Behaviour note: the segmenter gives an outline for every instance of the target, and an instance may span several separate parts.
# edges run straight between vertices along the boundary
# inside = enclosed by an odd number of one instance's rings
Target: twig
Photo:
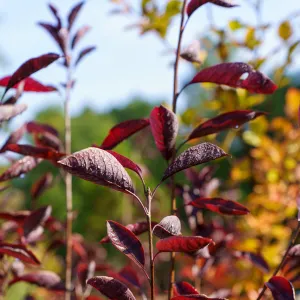
[[[286,259],[290,250],[295,244],[297,239],[300,232],[300,221],[298,221],[298,225],[296,230],[294,234],[293,234],[289,243],[289,245],[281,261],[281,262],[276,269],[273,274],[272,277],[276,276],[277,274],[285,264],[286,263]],[[260,300],[264,294],[266,290],[266,286],[265,284],[259,295],[257,299],[258,300]]]
[[[66,260],[66,287],[67,291],[65,294],[65,300],[71,300],[71,291],[70,293],[72,282],[72,225],[73,217],[72,212],[73,208],[72,193],[72,176],[70,173],[66,173],[65,177],[66,187],[66,210],[67,214],[66,233],[66,243],[67,247]],[[71,124],[70,109],[69,104],[70,106],[70,100],[72,84],[72,76],[70,64],[68,64],[67,75],[67,79],[65,93],[64,113],[65,127],[65,151],[67,155],[71,154]]]
[[[176,57],[174,67],[173,90],[173,97],[172,108],[174,113],[176,114],[177,104],[177,100],[180,93],[178,93],[178,73],[181,48],[182,39],[186,23],[184,23],[185,19],[185,15],[187,0],[184,0],[182,5],[181,14],[181,18],[179,31],[178,42],[176,50]],[[169,276],[168,299],[171,300],[173,292],[172,286],[175,279],[175,253],[172,252],[170,255],[170,272]],[[175,186],[175,181],[173,175],[171,178],[171,214],[176,214],[176,209]],[[174,161],[176,153],[175,152],[171,161]]]
[[[148,227],[149,249],[150,270],[150,284],[151,298],[149,299],[153,300],[154,298],[154,268],[153,249],[153,239],[151,223],[151,209],[152,195],[150,189],[148,188],[146,195],[147,199],[148,209],[147,217]]]

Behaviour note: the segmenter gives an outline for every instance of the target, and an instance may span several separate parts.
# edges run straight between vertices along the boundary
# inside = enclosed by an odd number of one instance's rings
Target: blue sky
[[[165,46],[155,35],[151,34],[140,37],[136,30],[124,30],[126,26],[132,24],[137,20],[126,17],[112,16],[108,13],[114,6],[107,0],[88,0],[75,25],[78,26],[86,23],[93,28],[81,43],[79,48],[85,45],[97,45],[97,50],[83,61],[79,67],[76,76],[78,81],[72,97],[72,114],[78,114],[84,106],[93,107],[99,111],[104,111],[115,106],[124,105],[129,98],[138,95],[142,95],[149,99],[171,99],[173,70],[170,64],[173,58],[165,53]],[[35,25],[39,21],[52,21],[52,16],[48,9],[46,0],[1,0],[0,5],[0,20],[1,52],[6,58],[6,64],[0,67],[0,76],[11,74],[21,63],[30,58],[44,53],[57,51],[56,45],[43,29]],[[277,23],[286,16],[300,8],[298,0],[264,0],[263,20]],[[227,24],[228,20],[233,17],[245,21],[255,22],[254,14],[245,1],[241,0],[234,0],[240,7],[233,9],[224,9],[211,5],[215,21],[221,26]],[[62,98],[55,94],[30,94],[24,96],[20,101],[28,104],[29,108],[19,122],[30,119],[35,112],[52,103],[62,105]],[[184,45],[186,45],[200,33],[204,31],[207,25],[206,8],[204,7],[193,15],[184,36]],[[44,83],[55,84],[62,81],[64,77],[64,71],[61,67],[53,65],[48,68],[37,73],[34,77]],[[77,1],[71,0],[53,0],[52,3],[59,7],[62,17]],[[173,24],[168,37],[169,42],[175,46],[177,40],[178,18]],[[190,71],[188,64],[182,63],[179,77],[184,78]],[[267,37],[267,48],[272,48],[278,41],[273,34]],[[273,61],[277,61],[279,57],[272,57]]]

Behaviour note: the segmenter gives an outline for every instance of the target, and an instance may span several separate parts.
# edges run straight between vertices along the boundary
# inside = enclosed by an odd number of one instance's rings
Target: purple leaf
[[[187,139],[187,141],[204,136],[220,132],[220,131],[225,130],[231,128],[235,128],[239,127],[245,123],[255,119],[255,118],[261,116],[266,114],[262,112],[257,112],[249,110],[237,110],[222,114],[214,118],[210,119],[196,127],[192,132]]]
[[[265,284],[271,291],[273,296],[275,300],[295,300],[295,291],[292,284],[286,279],[284,277],[278,276],[274,276]]]
[[[16,143],[22,138],[26,131],[26,125],[24,125],[22,126],[11,134],[6,141],[2,147],[0,151],[0,153],[1,153],[5,152],[8,145],[10,144],[14,144]]]
[[[155,142],[156,146],[166,160],[168,160],[172,157],[177,136],[178,132],[178,124],[177,117],[174,113],[163,106],[155,107],[152,111],[150,115],[150,125],[151,129]]]
[[[126,171],[116,158],[106,151],[95,147],[91,147],[74,153],[68,156],[62,160],[58,162],[66,171],[85,180],[90,181],[96,184],[107,186],[119,191],[131,194],[133,194],[134,190],[131,179]]]
[[[143,269],[145,264],[145,260],[144,251],[141,243],[137,237],[128,229],[124,226],[114,221],[107,221],[107,232],[110,239],[112,243],[119,251],[123,253],[136,263],[136,264]]]
[[[37,199],[46,189],[50,187],[53,181],[53,175],[49,172],[44,175],[36,182],[32,185],[31,192],[31,196],[33,199]]]
[[[87,283],[96,289],[104,295],[110,299],[127,300],[134,300],[136,299],[132,293],[129,289],[127,289],[129,288],[119,281],[111,277],[103,276],[97,276],[88,280]]]
[[[78,43],[86,34],[91,28],[91,27],[86,25],[84,26],[77,31],[73,39],[72,40],[71,44],[71,48],[74,49]]]
[[[122,122],[113,127],[109,132],[109,133],[102,143],[101,148],[107,150],[113,149],[115,147],[124,140],[141,130],[148,126],[150,124],[148,119],[138,119],[134,120],[130,120]]]
[[[89,47],[88,47],[82,50],[79,54],[77,59],[76,60],[74,65],[77,66],[82,59],[88,54],[95,50],[96,50],[96,46],[91,46]]]
[[[19,277],[14,278],[9,284],[10,285],[14,284],[18,282],[25,282],[37,285],[37,286],[45,288],[49,290],[56,291],[65,291],[65,288],[59,276],[53,272],[49,271],[36,271],[38,272],[25,274]]]
[[[198,8],[207,3],[211,3],[221,7],[230,8],[237,6],[228,2],[227,0],[190,0],[190,1],[187,6],[186,11],[189,18]]]
[[[27,105],[25,104],[17,104],[15,105],[4,105],[0,106],[0,122],[7,121],[23,112],[27,109]]]
[[[68,31],[71,31],[71,29],[76,18],[82,7],[85,3],[85,1],[82,1],[72,8],[70,13],[68,17]]]
[[[191,300],[195,299],[202,300],[228,300],[224,298],[207,297],[209,296],[203,295],[195,295],[191,294],[193,295],[181,295],[171,298],[171,300]]]
[[[153,229],[153,234],[161,239],[166,238],[172,236],[176,236],[181,235],[181,224],[179,218],[176,216],[167,216],[162,219],[159,224],[155,225]]]
[[[1,182],[12,179],[18,177],[23,174],[25,174],[29,172],[33,169],[42,161],[41,159],[37,159],[29,156],[25,156],[25,157],[17,161],[10,166],[5,172],[0,175],[0,182]]]
[[[34,254],[23,245],[6,243],[0,243],[0,252],[1,254],[5,254],[21,260],[22,261],[27,263],[36,265],[40,265],[40,263],[39,261]]]
[[[59,30],[62,27],[61,22],[60,16],[59,16],[57,8],[52,4],[49,4],[48,6],[55,18],[56,18],[57,22],[56,28]]]
[[[249,213],[249,211],[247,208],[235,201],[227,200],[219,198],[205,198],[201,197],[194,200],[187,204],[200,209],[204,209],[204,208],[217,213],[228,215],[244,215]]]
[[[162,180],[163,181],[174,174],[180,171],[191,167],[197,165],[204,163],[223,157],[228,155],[221,149],[217,146],[210,143],[205,142],[189,148],[178,156],[169,166],[164,173]]]
[[[28,122],[26,126],[28,132],[32,134],[33,133],[43,133],[47,132],[56,136],[58,136],[58,131],[53,127],[47,124],[44,124],[33,121],[29,122]]]
[[[260,72],[254,70],[250,65],[240,62],[235,63],[223,63],[210,67],[204,69],[199,72],[186,86],[196,83],[208,82],[225,85],[235,88],[243,88],[251,92],[263,94],[272,94],[277,88],[277,87],[272,80]],[[248,77],[245,79],[240,79],[243,74],[248,74]]]
[[[59,35],[60,29],[61,28],[57,28],[57,27],[47,23],[39,22],[38,25],[45,29],[52,37],[55,41],[64,54],[66,49],[64,39],[62,35],[60,33]]]
[[[2,99],[9,89],[28,77],[32,74],[46,67],[55,61],[60,57],[58,54],[52,53],[47,53],[49,54],[45,54],[38,57],[32,58],[28,60],[19,67],[12,75],[9,80],[4,93],[2,97]]]
[[[269,267],[267,263],[263,257],[261,255],[250,252],[242,251],[235,251],[234,254],[235,257],[239,258],[243,258],[249,261],[261,270],[262,272],[267,273],[270,271]]]

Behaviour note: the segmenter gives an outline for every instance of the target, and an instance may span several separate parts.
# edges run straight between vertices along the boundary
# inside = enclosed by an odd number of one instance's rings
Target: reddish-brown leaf
[[[279,276],[273,276],[265,285],[270,289],[275,300],[295,300],[295,291],[293,286],[292,283],[283,277]]]
[[[39,226],[43,226],[44,224],[50,216],[52,211],[52,207],[50,206],[44,206],[32,212],[29,216],[25,218],[22,229],[23,229],[23,233],[25,240],[29,238],[29,236],[32,232],[36,231]]]
[[[198,8],[207,3],[211,3],[221,7],[230,8],[237,6],[239,6],[230,3],[226,0],[190,0],[190,1],[187,6],[186,11],[189,18]]]
[[[26,125],[24,125],[22,126],[11,134],[6,141],[0,150],[0,153],[2,153],[6,151],[7,150],[6,147],[10,144],[14,144],[16,143],[22,138],[26,131]]]
[[[71,31],[71,29],[77,16],[80,11],[82,7],[85,3],[85,1],[83,1],[79,3],[72,8],[68,17],[68,31]]]
[[[26,282],[28,283],[37,285],[37,286],[45,288],[49,290],[56,291],[65,291],[64,283],[63,283],[58,275],[51,271],[36,271],[38,272],[24,274],[24,275],[15,278],[9,283],[10,285],[14,284],[18,282]]]
[[[277,88],[277,87],[272,80],[260,72],[253,69],[250,65],[243,63],[238,62],[236,63],[224,63],[209,67],[202,70],[185,86],[187,86],[191,84],[204,82],[208,82],[225,85],[235,88],[242,88],[247,90],[251,92],[263,94],[272,94]],[[241,79],[242,74],[248,74],[247,79]]]
[[[163,239],[159,240],[156,244],[156,247],[159,252],[180,252],[189,253],[191,254],[208,245],[213,242],[211,239],[202,237],[200,236],[189,236],[191,237],[183,236],[172,236],[174,237],[170,237]]]
[[[187,141],[204,136],[220,132],[220,131],[225,130],[231,128],[237,128],[245,123],[255,119],[256,118],[265,114],[265,113],[261,112],[257,112],[250,110],[237,110],[222,114],[214,118],[210,119],[196,127],[192,132],[187,139]]]
[[[174,174],[180,171],[191,167],[197,165],[204,163],[223,157],[228,155],[221,149],[217,146],[207,142],[205,142],[189,148],[178,156],[169,166],[164,173],[162,180],[163,181]]]
[[[109,220],[111,221],[107,221],[107,230],[108,236],[112,243],[119,251],[123,253],[136,263],[139,267],[144,268],[145,263],[145,259],[144,252],[142,245],[138,238],[128,229],[124,226],[114,221]]]
[[[43,132],[45,133],[38,133],[34,134],[34,141],[36,146],[45,147],[49,147],[55,149],[56,151],[60,151],[63,148],[61,140],[56,136],[48,132]]]
[[[46,174],[42,176],[39,180],[32,185],[31,191],[31,195],[33,199],[37,199],[46,189],[50,187],[53,181],[53,175],[50,173],[46,173]]]
[[[267,273],[270,271],[269,267],[267,263],[263,257],[261,255],[250,252],[242,251],[236,251],[235,250],[234,255],[236,258],[241,258],[245,259],[249,261],[261,270],[262,272]]]
[[[177,282],[173,284],[173,290],[174,296],[185,295],[199,295],[199,293],[190,283],[183,281],[179,282]]]
[[[20,225],[22,225],[27,216],[30,214],[30,211],[18,211],[16,212],[0,212],[0,219],[2,219],[16,222],[17,223]]]
[[[85,291],[86,287],[86,280],[94,276],[95,271],[96,267],[95,261],[91,261],[87,263],[81,262],[78,264],[76,270],[77,276],[83,292]]]
[[[23,174],[25,174],[29,172],[37,166],[42,160],[43,159],[37,159],[28,155],[12,164],[5,172],[0,175],[0,182],[12,179],[18,177]]]
[[[46,67],[55,61],[60,57],[58,54],[52,53],[47,53],[49,54],[45,54],[38,57],[32,58],[28,60],[24,63],[14,72],[10,78],[5,90],[4,95],[2,96],[2,100],[8,90],[32,74]]]
[[[38,265],[40,264],[40,262],[33,253],[29,250],[23,245],[6,243],[0,243],[0,253],[3,254],[17,258],[24,262],[31,264]]]
[[[176,236],[181,235],[181,226],[180,219],[176,216],[175,216],[171,215],[173,216],[168,216],[163,218],[159,223],[153,227],[153,234],[160,238],[161,239],[166,238],[172,236]]]
[[[127,265],[121,269],[118,274],[119,276],[132,285],[139,289],[141,288],[141,284],[139,276],[136,271],[136,270],[131,267],[130,265]]]
[[[176,114],[171,111],[163,106],[155,107],[152,111],[150,115],[150,125],[151,129],[155,142],[156,146],[166,160],[169,160],[172,156],[174,149],[178,132],[178,122]]]
[[[249,213],[249,211],[247,208],[235,201],[227,200],[220,198],[208,198],[200,197],[189,203],[187,204],[200,209],[207,209],[214,212],[222,214],[231,215],[244,215]]]
[[[91,28],[91,27],[86,25],[82,27],[76,32],[76,33],[72,40],[71,44],[71,48],[74,49],[78,43],[86,34]]]
[[[27,105],[25,104],[19,104],[13,105],[7,104],[9,105],[1,105],[0,108],[0,122],[7,121],[23,112],[27,109]]]
[[[57,27],[47,23],[39,22],[38,25],[45,29],[52,37],[55,41],[63,53],[65,53],[65,46],[64,42],[63,37],[59,34],[60,28],[57,28]]]
[[[57,151],[51,148],[43,147],[37,147],[29,145],[13,144],[9,144],[11,145],[7,145],[6,150],[10,151],[24,155],[31,156],[36,158],[40,158],[50,160],[56,161],[66,155]]]
[[[57,91],[57,89],[53,86],[49,85],[45,85],[30,77],[28,77],[11,87],[16,89],[20,86],[19,85],[23,83],[24,84],[23,89],[23,91],[28,92],[50,92]],[[7,87],[8,84],[11,79],[11,76],[7,76],[0,79],[0,86]]]
[[[109,133],[102,143],[101,148],[107,150],[113,149],[115,147],[124,140],[141,130],[148,126],[150,124],[148,119],[138,119],[134,120],[130,120],[122,122],[113,127],[109,132]]]
[[[132,293],[129,289],[127,289],[129,288],[119,281],[111,277],[103,276],[97,276],[88,280],[87,283],[96,289],[104,295],[110,299],[127,300],[134,300],[136,299]]]
[[[33,133],[43,133],[47,132],[56,136],[58,136],[58,131],[53,127],[47,124],[40,123],[33,121],[29,122],[28,122],[26,126],[28,132],[32,134]]]
[[[131,170],[135,172],[141,179],[143,182],[142,174],[142,170],[138,165],[128,158],[118,153],[111,150],[105,150],[108,152],[116,158],[120,163],[123,167]]]
[[[171,298],[171,300],[191,300],[195,299],[202,300],[228,300],[224,298],[207,297],[209,296],[203,295],[195,295],[191,294],[193,295],[181,295]]]
[[[144,221],[143,221],[132,224],[129,224],[125,226],[128,229],[135,235],[137,236],[147,231],[148,231],[149,225],[148,227],[148,222]],[[102,239],[101,239],[100,243],[109,243],[110,241],[109,237],[107,236]],[[151,222],[151,228],[153,228],[157,223],[158,222]]]
[[[94,51],[95,49],[96,51],[96,46],[92,46],[88,47],[84,49],[79,53],[78,57],[75,62],[75,66],[77,66],[82,59],[88,54]]]
[[[135,192],[130,177],[124,168],[118,161],[116,158],[106,151],[95,147],[90,147],[72,154],[68,156],[62,160],[58,162],[66,171],[85,180],[90,181],[96,184],[108,186],[116,190],[131,194]]]
[[[289,250],[288,255],[291,257],[300,257],[300,244],[298,244],[294,246]]]

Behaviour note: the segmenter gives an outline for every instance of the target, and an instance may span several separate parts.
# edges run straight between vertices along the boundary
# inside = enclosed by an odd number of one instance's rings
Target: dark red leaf
[[[53,272],[49,271],[36,271],[38,272],[25,274],[19,277],[14,278],[9,284],[11,285],[16,283],[19,282],[26,282],[28,283],[37,285],[37,286],[45,288],[49,290],[56,291],[65,291],[64,283],[63,283],[58,275]]]
[[[30,77],[28,77],[11,87],[14,88],[18,88],[20,84],[24,83],[23,90],[23,91],[28,92],[51,92],[56,91],[58,90],[54,87],[50,85],[45,85],[41,83]],[[11,76],[7,76],[0,79],[0,86],[7,87],[8,84],[11,79]]]
[[[148,231],[149,225],[148,227],[148,222],[144,221],[143,221],[132,224],[129,224],[125,226],[128,229],[135,235],[137,236],[147,231]],[[102,239],[101,239],[100,243],[109,243],[110,241],[109,237],[107,236]],[[151,228],[153,228],[157,223],[158,222],[151,222]]]
[[[89,47],[88,47],[84,49],[80,52],[76,61],[75,62],[75,66],[77,66],[82,59],[88,54],[95,50],[96,50],[96,46],[91,46]]]
[[[109,220],[111,221],[107,221],[107,230],[108,236],[113,244],[116,248],[127,256],[136,263],[139,267],[144,268],[145,263],[145,259],[144,252],[142,245],[138,238],[128,229],[124,226],[114,221]]]
[[[55,26],[52,25],[47,23],[39,22],[38,25],[45,29],[52,37],[56,42],[59,47],[64,54],[65,52],[65,46],[63,36],[59,34],[59,30],[61,30]]]
[[[7,121],[23,112],[27,109],[27,105],[25,104],[17,104],[15,105],[1,105],[0,108],[0,122]]]
[[[90,261],[89,263],[85,263],[81,262],[77,265],[77,271],[76,269],[77,276],[83,292],[85,291],[86,287],[86,280],[94,276],[96,266],[95,261]]]
[[[179,282],[177,282],[173,284],[173,290],[174,296],[185,295],[199,295],[199,293],[192,285],[187,282],[183,281]]]
[[[105,150],[108,152],[116,158],[120,163],[123,167],[131,170],[138,174],[138,175],[141,179],[143,181],[142,173],[142,169],[135,163],[128,158],[118,153],[111,150]]]
[[[291,257],[300,257],[300,244],[298,244],[294,246],[289,250],[288,255]]]
[[[76,18],[82,7],[85,3],[85,1],[82,1],[72,8],[70,13],[68,17],[68,30],[71,31],[71,29]]]
[[[174,174],[180,171],[191,167],[200,164],[204,163],[223,157],[228,155],[221,149],[217,146],[207,142],[205,142],[189,148],[178,156],[169,166],[164,173],[162,180],[163,181]]]
[[[86,300],[102,300],[104,299],[97,296],[96,296],[91,295],[87,297]]]
[[[156,244],[156,247],[159,252],[180,252],[189,253],[191,254],[195,252],[213,242],[211,239],[202,237],[200,236],[189,236],[191,237],[183,236],[172,236],[174,237],[170,237],[163,239],[159,240]]]
[[[2,153],[6,151],[6,147],[10,144],[14,144],[16,143],[22,138],[26,131],[26,125],[24,125],[22,126],[11,134],[6,141],[0,150],[0,153]]]
[[[11,145],[7,145],[6,150],[10,151],[24,155],[31,156],[37,158],[42,158],[44,159],[56,161],[66,155],[57,151],[51,148],[43,147],[37,147],[29,145],[13,144],[9,144]]]
[[[148,119],[137,119],[135,120],[130,120],[122,122],[113,127],[109,132],[109,133],[102,143],[101,148],[107,150],[113,149],[115,147],[124,140],[131,136],[132,135],[148,126],[150,124]]]
[[[111,277],[101,276],[97,276],[88,280],[87,283],[109,298],[110,299],[117,300],[115,299],[122,300],[134,300],[136,299],[132,293],[129,289],[127,289],[129,288],[119,281]]]
[[[59,151],[63,148],[61,140],[56,136],[48,132],[43,132],[45,133],[38,134],[34,134],[34,141],[36,146],[45,147],[49,147],[54,149],[57,151]]]
[[[295,291],[292,284],[287,280],[283,277],[279,276],[273,276],[266,284],[266,286],[270,289],[275,300],[295,300]]]
[[[0,219],[2,219],[16,222],[17,223],[20,225],[22,225],[27,216],[30,214],[30,211],[19,211],[17,212],[0,212]]]
[[[239,6],[230,3],[226,0],[190,0],[190,1],[187,6],[186,11],[189,18],[198,8],[207,3],[211,3],[221,7],[230,8],[237,6]]]
[[[219,198],[208,198],[200,197],[189,203],[187,204],[200,209],[207,209],[214,212],[222,214],[231,215],[244,215],[249,213],[249,211],[247,208],[235,201],[227,200]]]
[[[55,61],[60,57],[58,54],[52,53],[47,53],[49,54],[45,54],[38,57],[32,58],[28,60],[19,67],[13,74],[10,78],[10,79],[7,85],[3,97],[2,95],[2,99],[8,90],[20,82],[28,77],[32,74],[46,67]]]
[[[39,265],[40,263],[39,261],[34,254],[23,245],[6,243],[0,243],[0,253],[20,259],[22,261],[30,264]]]
[[[71,48],[74,49],[78,43],[86,34],[91,28],[91,27],[86,25],[82,27],[76,32],[76,33],[73,39],[72,40],[71,44]]]
[[[141,283],[138,275],[136,271],[129,265],[128,265],[123,268],[122,268],[118,274],[122,278],[123,278],[128,282],[139,289],[141,288]]]
[[[169,110],[163,106],[155,107],[152,111],[150,115],[150,125],[151,129],[155,142],[156,146],[166,160],[168,160],[172,157],[177,136],[178,132],[178,122],[176,114]]]
[[[44,224],[50,216],[52,211],[52,207],[50,206],[44,206],[32,212],[29,216],[25,218],[22,229],[23,229],[23,234],[26,241],[32,233],[33,232],[37,230],[39,226],[43,226]]]
[[[163,218],[160,222],[160,223],[154,226],[153,230],[153,234],[160,238],[161,239],[166,238],[172,236],[176,236],[181,235],[181,225],[180,221],[178,217],[171,215],[173,216],[168,216]]]
[[[209,67],[202,70],[185,86],[187,86],[191,84],[204,82],[208,82],[225,85],[235,88],[243,88],[251,92],[265,94],[272,94],[277,88],[277,87],[272,80],[260,72],[253,69],[250,65],[243,63],[238,62],[236,63],[224,63]],[[240,79],[243,74],[248,74],[248,77],[245,79]]]
[[[53,127],[47,124],[44,124],[33,121],[29,122],[28,122],[26,126],[28,132],[32,134],[33,133],[43,133],[47,132],[56,136],[58,136],[58,131]]]
[[[0,182],[12,179],[18,177],[23,174],[27,173],[36,167],[42,160],[30,156],[26,156],[12,164],[5,172],[0,175]]]
[[[177,296],[170,299],[173,300],[191,300],[195,299],[204,300],[228,300],[224,298],[221,298],[209,297],[205,295],[180,295],[182,296]]]
[[[210,119],[196,127],[192,132],[187,139],[187,141],[204,136],[220,132],[220,131],[225,130],[231,128],[237,128],[245,123],[255,119],[256,118],[265,114],[265,113],[261,112],[257,112],[250,110],[237,110],[222,114],[214,118]]]
[[[52,4],[49,4],[48,6],[55,18],[56,18],[57,22],[56,28],[59,30],[62,26],[60,16],[59,16],[57,8]]]
[[[131,194],[134,193],[134,190],[131,179],[126,171],[116,158],[106,151],[95,147],[90,147],[72,154],[68,156],[62,160],[58,162],[66,171],[85,180],[93,182],[93,183],[110,187],[116,190]]]
[[[50,187],[53,181],[53,175],[50,173],[46,173],[46,174],[42,176],[39,180],[32,185],[31,191],[31,195],[33,199],[37,199],[46,189]]]
[[[269,267],[267,263],[263,257],[261,255],[250,252],[242,251],[235,251],[234,254],[234,256],[238,258],[242,258],[247,260],[254,264],[255,266],[259,268],[262,272],[267,273],[270,271]]]

